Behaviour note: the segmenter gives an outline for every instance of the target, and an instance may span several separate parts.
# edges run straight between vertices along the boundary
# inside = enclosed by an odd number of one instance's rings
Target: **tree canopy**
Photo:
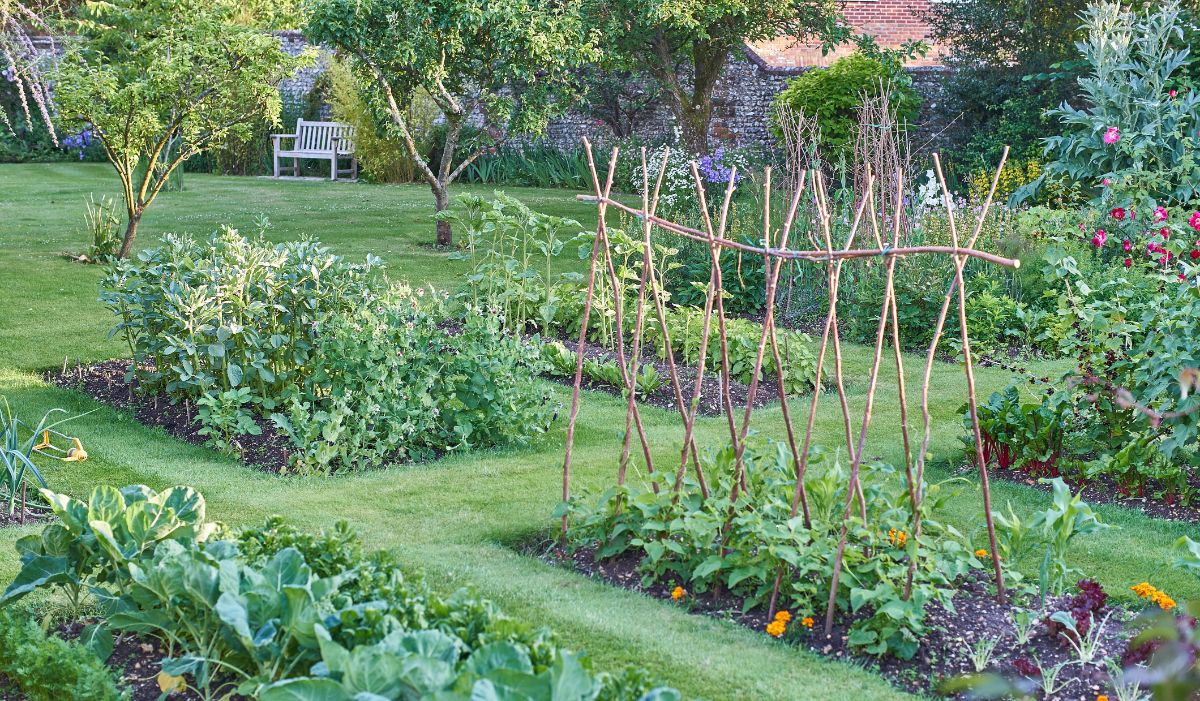
[[[575,69],[594,55],[595,38],[587,31],[576,0],[315,0],[311,5],[307,33],[313,41],[329,45],[353,57],[355,70],[374,84],[380,108],[387,111],[433,194],[437,211],[448,209],[448,187],[465,168],[487,149],[512,136],[541,134],[551,116],[567,107],[577,82]],[[406,105],[420,91],[428,93],[444,119],[445,136],[434,158],[422,152],[405,117]],[[438,222],[437,243],[451,244],[449,221]],[[464,144],[465,128],[477,126],[480,136]]]
[[[603,35],[603,49],[620,53],[648,71],[663,87],[682,130],[685,143],[693,152],[702,153],[708,151],[708,131],[713,112],[712,94],[731,52],[745,43],[785,36],[801,41],[814,40],[829,47],[850,38],[850,31],[841,23],[837,0],[586,0],[588,21]]]
[[[77,39],[69,45],[56,73],[55,98],[66,129],[89,129],[100,141],[121,182],[128,218],[120,256],[129,255],[141,216],[183,162],[229,136],[245,135],[256,120],[277,121],[281,106],[278,83],[312,57],[287,55],[277,37],[233,22],[237,0],[112,0],[82,5],[72,30]]]

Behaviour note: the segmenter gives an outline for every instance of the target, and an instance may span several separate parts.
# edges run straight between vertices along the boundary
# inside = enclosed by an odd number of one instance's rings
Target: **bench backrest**
[[[295,150],[306,151],[331,152],[336,148],[339,153],[354,153],[353,128],[346,124],[335,122],[297,120]]]

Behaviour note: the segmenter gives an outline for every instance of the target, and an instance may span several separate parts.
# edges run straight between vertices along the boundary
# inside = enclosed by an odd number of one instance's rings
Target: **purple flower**
[[[724,161],[725,153],[724,147],[719,147],[712,154],[701,157],[697,163],[698,169],[704,181],[710,183],[724,184],[728,182],[732,168]],[[738,174],[734,178],[735,183],[740,181],[742,176]]]
[[[4,77],[10,82],[16,82],[17,78],[17,74],[14,66],[10,65],[3,73]]]

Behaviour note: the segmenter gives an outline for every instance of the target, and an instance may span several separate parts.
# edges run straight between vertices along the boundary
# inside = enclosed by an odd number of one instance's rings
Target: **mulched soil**
[[[962,581],[951,611],[935,603],[929,606],[927,621],[929,628],[914,659],[876,658],[856,653],[847,646],[848,620],[837,621],[828,639],[822,631],[823,612],[791,612],[794,616],[785,638],[824,656],[845,661],[877,671],[897,687],[914,693],[939,695],[937,689],[943,680],[975,672],[969,649],[978,639],[999,640],[987,670],[1011,680],[1020,679],[1013,662],[1020,658],[1041,660],[1043,670],[1068,661],[1058,676],[1062,689],[1049,699],[1091,701],[1100,693],[1112,693],[1105,689],[1107,674],[1102,666],[1081,667],[1067,643],[1052,639],[1041,624],[1035,624],[1035,633],[1027,645],[1018,645],[1010,619],[1012,607],[998,603],[991,591],[989,575],[976,571]],[[580,551],[568,556],[545,541],[525,549],[556,565],[569,568],[604,582],[670,602],[675,583],[661,583],[643,588],[635,552],[596,563],[593,551]],[[762,632],[769,621],[764,607],[743,612],[742,602],[729,595],[709,592],[687,596],[680,604],[690,612],[728,620]],[[1125,651],[1131,636],[1124,632],[1125,624],[1135,617],[1130,611],[1116,607],[1101,644],[1102,656],[1119,658]],[[1047,611],[1068,610],[1070,595],[1048,599]],[[805,630],[800,624],[801,618],[809,613],[816,619],[813,630]],[[1041,698],[1039,681],[1034,698]]]
[[[105,663],[110,669],[116,670],[125,687],[131,691],[131,701],[154,701],[162,695],[157,678],[162,660],[170,655],[158,640],[128,635],[117,635],[112,654]],[[87,624],[96,621],[79,621],[62,625],[57,632],[63,639],[72,640],[78,638]],[[183,692],[173,692],[167,698],[177,701],[195,701],[203,697],[190,690]],[[229,699],[244,699],[245,697],[234,695]]]
[[[124,383],[129,364],[128,360],[111,360],[88,366],[79,366],[61,371],[52,371],[46,374],[47,381],[57,386],[81,391],[96,401],[130,412],[140,423],[164,429],[168,434],[192,444],[203,445],[207,438],[198,434],[199,425],[195,423],[196,407],[189,403],[172,404],[164,395],[147,396],[139,392],[136,377],[131,384]],[[260,436],[246,435],[238,436],[244,462],[269,472],[279,472],[288,466],[289,438],[268,421],[256,416],[255,420],[262,432]]]
[[[648,396],[638,398],[640,402],[677,412],[675,396],[671,383],[669,365],[652,353],[642,353],[640,364],[653,366],[663,380],[661,386]],[[724,413],[723,398],[719,373],[706,371],[700,399],[699,412],[700,416],[718,416]],[[754,407],[762,407],[779,400],[778,384],[773,375],[766,374],[756,389]],[[689,406],[695,387],[697,368],[677,363],[676,368],[680,380],[685,406]],[[730,398],[735,411],[744,410],[749,392],[749,386],[735,381],[730,381]],[[602,361],[615,360],[616,355],[601,345],[589,342],[584,345],[584,357]],[[594,381],[585,376],[582,385],[584,389],[601,391],[618,396],[623,394],[620,387],[604,382]],[[569,387],[573,385],[573,377],[548,376],[548,379]],[[578,346],[577,340],[560,339],[569,350],[575,351]]]
[[[0,528],[9,527],[14,527],[40,523],[49,520],[51,515],[49,511],[42,509],[27,509],[23,514],[18,503],[16,514],[9,514],[6,507],[0,510]],[[35,492],[29,497],[44,503],[39,494]]]
[[[1123,494],[1113,479],[1103,475],[1083,482],[1064,479],[1075,493],[1082,491],[1082,499],[1089,504],[1109,504],[1140,511],[1153,518],[1179,521],[1187,523],[1200,524],[1200,507],[1195,505],[1171,504],[1148,493],[1142,496]],[[1031,487],[1047,493],[1053,491],[1050,485],[1041,483],[1038,479],[1018,470],[1000,470],[993,466],[989,471],[989,476]],[[976,475],[977,471],[973,466],[965,465],[960,469],[963,474]],[[1193,477],[1193,487],[1200,491],[1200,479]]]

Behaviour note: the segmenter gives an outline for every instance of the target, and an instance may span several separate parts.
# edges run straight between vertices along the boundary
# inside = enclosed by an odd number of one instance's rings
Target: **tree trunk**
[[[140,212],[131,211],[127,213],[128,215],[128,221],[121,246],[118,255],[119,258],[124,259],[130,255],[142,213]]]
[[[453,245],[451,224],[448,220],[438,219],[436,225],[436,245],[439,247],[449,247]],[[431,188],[435,197],[435,209],[438,214],[449,209],[448,184],[439,182],[437,185],[432,185]]]
[[[713,110],[711,92],[703,95],[693,95],[692,99],[680,101],[678,118],[680,123],[682,139],[691,154],[707,154],[709,150],[709,131]]]

